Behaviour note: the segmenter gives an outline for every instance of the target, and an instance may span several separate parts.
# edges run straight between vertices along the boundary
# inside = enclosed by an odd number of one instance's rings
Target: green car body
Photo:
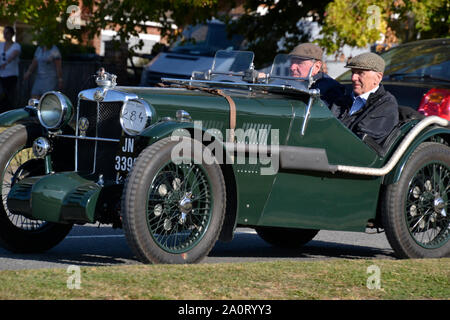
[[[210,244],[191,261],[186,257],[205,241],[231,240],[236,226],[246,226],[263,230],[335,230],[364,232],[367,226],[383,228],[382,203],[384,189],[400,182],[404,169],[416,149],[422,144],[430,141],[448,148],[450,141],[450,128],[430,123],[416,134],[386,174],[363,174],[340,171],[341,166],[380,170],[386,166],[407,135],[420,120],[413,121],[401,128],[382,154],[361,140],[336,119],[315,92],[307,89],[294,91],[247,87],[243,84],[221,86],[216,84],[194,87],[189,83],[158,88],[122,87],[101,83],[100,87],[80,92],[78,101],[72,105],[67,100],[66,113],[58,119],[60,124],[57,129],[47,128],[38,111],[45,103],[8,112],[0,115],[0,125],[7,127],[17,124],[27,129],[22,143],[21,148],[47,149],[32,165],[20,164],[13,169],[25,168],[25,178],[13,175],[11,186],[7,191],[5,208],[8,216],[20,215],[32,221],[42,221],[56,226],[100,222],[119,227],[124,223],[128,241],[139,259],[146,262],[195,262],[209,252]],[[133,197],[141,186],[135,180],[141,177],[153,159],[148,154],[158,155],[167,145],[181,140],[183,135],[212,149],[222,177],[223,193],[217,193],[214,188],[217,179],[211,176],[207,165],[197,165],[202,170],[195,183],[204,183],[208,198],[206,207],[212,211],[183,231],[197,229],[198,236],[170,246],[170,240],[159,241],[160,230],[147,238],[162,252],[159,256],[154,251],[147,255],[145,246],[138,244],[133,224],[138,218],[128,218],[126,211],[134,211]],[[184,227],[186,216],[193,215],[194,191],[185,193],[172,202],[177,212],[177,220],[166,218],[158,228],[167,232]],[[143,130],[130,134],[123,128],[124,105],[130,101],[130,109],[145,106],[148,117]],[[153,218],[147,217],[149,226],[161,208],[167,208],[170,197],[177,193],[178,178],[168,178],[167,160],[156,176],[162,171],[169,182],[159,185],[161,204],[152,204]],[[449,251],[448,230],[439,243],[440,253]],[[215,222],[214,209],[221,202],[224,216]],[[6,240],[8,235],[0,235],[0,242],[7,248],[15,247]],[[19,251],[26,251],[31,248],[22,240]],[[448,191],[441,197],[448,209]],[[215,235],[210,237],[208,229],[215,229]],[[2,149],[10,139],[4,136]],[[445,171],[449,172],[448,163],[443,162]],[[450,179],[443,177],[441,182],[447,184]],[[159,151],[150,152],[152,145]],[[163,188],[171,188],[169,195]],[[46,138],[37,143],[37,138]]]

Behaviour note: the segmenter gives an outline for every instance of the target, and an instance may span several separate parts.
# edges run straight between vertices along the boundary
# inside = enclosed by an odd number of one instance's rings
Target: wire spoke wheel
[[[213,247],[221,232],[226,210],[226,192],[225,183],[221,168],[217,163],[207,164],[202,162],[202,158],[191,149],[187,150],[178,155],[171,154],[179,145],[169,137],[161,140],[149,146],[141,152],[126,180],[123,193],[121,212],[123,226],[128,244],[140,261],[147,263],[196,263],[205,257]],[[189,139],[188,144],[196,144],[200,150],[205,147],[199,142]]]
[[[397,257],[402,258],[437,258],[450,256],[450,222],[449,213],[450,187],[450,148],[443,144],[432,142],[423,142],[415,149],[404,166],[397,182],[388,186],[383,197],[382,212],[382,218],[387,238]]]
[[[31,143],[40,133],[39,127],[32,125],[16,125],[6,130],[0,134],[0,164],[2,181],[1,186],[2,205],[0,207],[0,245],[10,251],[21,253],[31,253],[42,252],[53,247],[63,240],[72,228],[72,224],[62,224],[33,219],[24,216],[17,212],[13,213],[8,207],[7,198],[10,191],[13,186],[20,181],[28,177],[45,175],[45,165],[43,159],[36,159],[33,155],[30,147]]]
[[[181,253],[190,249],[201,239],[209,224],[213,202],[210,185],[206,174],[201,167],[192,163],[177,165],[171,162],[165,166],[159,171],[150,187],[147,214],[148,222],[148,226],[152,236],[158,245],[163,249],[172,253]]]
[[[2,185],[1,190],[3,207],[6,213],[7,217],[13,225],[20,229],[27,231],[35,231],[41,229],[47,222],[40,220],[33,220],[25,217],[19,214],[14,214],[10,212],[7,206],[7,196],[13,185],[23,179],[30,175],[30,170],[25,169],[27,167],[35,171],[39,170],[39,167],[30,168],[34,165],[26,165],[29,164],[37,164],[37,160],[33,154],[31,148],[27,148],[17,151],[8,162],[3,172],[2,179]]]
[[[430,163],[421,168],[414,176],[409,185],[406,203],[406,220],[409,231],[417,243],[423,247],[428,248],[436,248],[447,242],[449,237],[449,223],[450,219],[448,214],[450,190],[450,171],[449,167],[442,163]]]

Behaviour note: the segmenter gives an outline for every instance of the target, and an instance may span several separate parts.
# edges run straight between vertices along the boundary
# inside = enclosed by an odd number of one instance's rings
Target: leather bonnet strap
[[[225,94],[222,90],[218,89],[216,91],[218,95],[224,97],[227,101],[229,105],[230,113],[229,119],[230,131],[229,142],[234,142],[235,136],[234,129],[235,131],[236,125],[236,107],[235,103],[232,98],[228,95]]]

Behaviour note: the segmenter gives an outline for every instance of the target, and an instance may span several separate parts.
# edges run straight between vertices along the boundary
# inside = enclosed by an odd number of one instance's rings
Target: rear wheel
[[[277,227],[256,227],[255,229],[258,235],[264,240],[270,244],[279,247],[284,248],[295,249],[301,247],[313,239],[317,234],[320,230],[307,229],[281,228]]]
[[[63,240],[72,228],[72,224],[59,224],[38,220],[29,219],[20,214],[13,214],[8,210],[7,201],[7,196],[12,186],[20,180],[30,176],[43,175],[45,172],[43,159],[34,159],[29,143],[33,138],[32,134],[33,128],[21,125],[17,125],[6,130],[0,134],[0,166],[2,182],[1,187],[2,203],[0,206],[0,245],[9,251],[20,253],[32,253],[45,251],[53,247]]]
[[[139,259],[144,262],[161,263],[192,263],[197,262],[207,255],[217,240],[221,230],[225,214],[225,206],[226,200],[224,179],[219,164],[205,164],[195,152],[182,154],[181,158],[173,158],[172,151],[177,143],[166,138],[148,147],[141,153],[127,179],[124,189],[121,214],[126,238],[131,248]]]
[[[426,142],[420,145],[411,156],[405,166],[398,182],[388,186],[385,196],[382,215],[383,223],[388,240],[394,250],[397,257],[402,258],[434,258],[450,256],[450,218],[449,214],[450,188],[450,148],[442,144]]]

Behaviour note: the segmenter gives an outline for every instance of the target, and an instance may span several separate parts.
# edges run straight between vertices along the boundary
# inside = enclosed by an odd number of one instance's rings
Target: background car
[[[226,30],[226,25],[222,22],[218,20],[211,20],[210,22],[188,27],[183,31],[182,35],[167,52],[161,52],[145,67],[141,77],[141,86],[153,86],[161,81],[161,77],[170,77],[188,79],[191,77],[193,71],[206,71],[210,69],[212,65],[216,51],[224,49],[230,49],[234,50],[239,49],[243,41],[243,36],[235,35],[229,39]]]
[[[385,61],[386,65],[382,85],[395,96],[398,102],[399,106],[408,106],[426,115],[437,115],[450,121],[450,39],[432,39],[412,42],[397,46],[381,54]],[[336,79],[351,89],[351,71],[349,70]]]

